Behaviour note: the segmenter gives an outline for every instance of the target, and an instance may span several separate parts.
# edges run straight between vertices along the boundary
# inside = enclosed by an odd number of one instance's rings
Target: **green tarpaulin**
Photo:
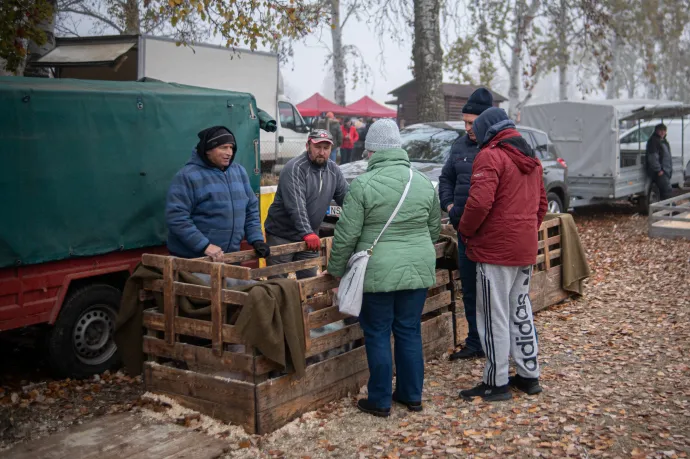
[[[244,166],[257,193],[260,183],[258,152],[259,124],[255,100],[253,95],[156,82],[120,82],[2,77],[0,81],[0,191],[2,206],[2,219],[0,225],[0,267],[38,263],[76,256],[85,256],[164,244],[167,236],[164,215],[166,193],[172,177],[189,159],[198,140],[196,132],[213,125],[225,125],[233,131],[238,142],[237,162]]]

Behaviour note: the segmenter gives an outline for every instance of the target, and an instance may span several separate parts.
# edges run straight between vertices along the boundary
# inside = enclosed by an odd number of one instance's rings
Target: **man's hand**
[[[215,245],[211,244],[206,248],[206,249],[204,253],[208,256],[211,257],[212,261],[216,262],[220,262],[223,261],[223,256],[224,254],[221,248]]]
[[[449,204],[446,210],[446,213],[450,213],[450,212],[454,206],[454,204],[450,203],[452,204]]]
[[[257,241],[253,243],[253,247],[256,253],[262,258],[268,258],[270,255],[270,246],[266,243],[263,241]]]
[[[658,173],[658,177],[659,175],[660,177],[664,175],[664,171],[659,171]]]
[[[316,234],[312,233],[307,235],[302,239],[307,243],[307,248],[311,251],[319,251],[321,247],[321,243],[320,239]]]

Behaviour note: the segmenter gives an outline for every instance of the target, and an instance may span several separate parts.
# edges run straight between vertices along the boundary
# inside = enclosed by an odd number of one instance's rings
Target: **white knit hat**
[[[398,127],[392,119],[380,119],[371,125],[367,133],[365,144],[365,149],[369,151],[374,152],[381,150],[392,149],[401,147],[401,139]]]

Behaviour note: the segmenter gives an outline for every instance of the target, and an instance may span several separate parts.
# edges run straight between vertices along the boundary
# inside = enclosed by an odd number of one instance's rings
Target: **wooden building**
[[[408,126],[419,121],[417,110],[417,85],[415,80],[412,80],[407,83],[390,92],[396,99],[385,103],[397,106],[397,120],[401,126]],[[470,96],[479,86],[449,83],[443,83],[442,90],[444,95],[445,111],[445,121],[462,120],[462,109]],[[493,91],[494,105],[497,106],[502,102],[507,101],[507,98]]]

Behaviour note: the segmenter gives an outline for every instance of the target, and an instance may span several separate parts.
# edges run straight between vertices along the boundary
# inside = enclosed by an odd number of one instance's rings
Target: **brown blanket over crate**
[[[577,227],[571,214],[562,213],[560,214],[547,214],[544,221],[548,221],[556,218],[560,219],[561,251],[561,265],[562,286],[563,290],[579,295],[584,294],[584,288],[583,281],[590,276],[591,272],[587,262],[586,255],[578,234]]]
[[[262,335],[256,332],[258,326],[250,316],[245,315],[243,321],[247,336],[242,335],[247,343],[260,349],[266,349],[268,341],[274,342],[278,333],[282,333],[288,343],[290,358],[296,370],[300,369],[304,372],[305,352],[304,334],[299,289],[296,280],[282,279],[235,288],[250,294],[244,309],[258,312],[256,321],[263,320],[262,325],[267,327]],[[125,285],[115,328],[115,340],[125,368],[130,375],[141,374],[144,360],[143,347],[143,315],[142,304],[139,300],[139,293],[143,288],[144,280],[158,280],[164,278],[159,270],[139,264]],[[180,296],[178,303],[180,316],[211,319],[210,301]],[[179,272],[180,282],[207,286],[204,282],[190,273]],[[272,360],[271,355],[276,358],[275,362],[284,366],[286,362],[284,341],[281,358],[276,350],[265,356]],[[277,314],[275,304],[261,303],[272,297],[284,299]],[[227,316],[230,324],[242,316],[229,309]],[[266,310],[270,310],[274,320],[268,322],[264,320],[267,313],[257,306],[263,304]],[[156,303],[162,311],[163,298],[161,293],[154,293]],[[249,334],[253,335],[250,340]]]

